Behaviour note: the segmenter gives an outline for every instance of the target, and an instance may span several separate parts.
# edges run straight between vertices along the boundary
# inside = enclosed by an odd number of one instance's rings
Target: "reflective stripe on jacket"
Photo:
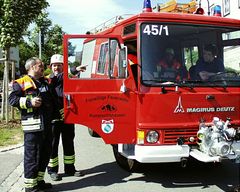
[[[36,96],[39,95],[39,91],[35,83],[31,77],[27,75],[25,75],[25,76],[19,79],[15,80],[14,84],[13,85],[13,92],[10,94],[9,99],[11,105],[16,106],[21,110],[21,120],[22,128],[24,132],[32,132],[41,131],[44,129],[43,128],[39,112],[39,109],[35,108],[36,109],[33,108],[31,103],[31,99]]]

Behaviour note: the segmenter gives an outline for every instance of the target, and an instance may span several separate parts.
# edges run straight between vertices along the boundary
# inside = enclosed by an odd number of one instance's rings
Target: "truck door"
[[[127,69],[127,64],[126,49],[123,45],[120,38],[116,36],[96,35],[64,35],[64,110],[65,122],[68,123],[81,124],[92,129],[104,139],[105,143],[117,144],[115,143],[134,143],[136,135],[136,102],[135,85],[129,76]]]

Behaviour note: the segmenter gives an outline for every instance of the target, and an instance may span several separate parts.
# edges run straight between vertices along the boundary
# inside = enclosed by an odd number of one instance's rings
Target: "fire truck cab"
[[[191,14],[150,12],[144,12],[139,14],[125,17],[119,16],[110,21],[83,35],[64,35],[64,104],[65,122],[84,125],[100,136],[107,144],[112,144],[115,157],[118,164],[125,169],[129,170],[133,169],[136,163],[182,162],[183,166],[188,158],[192,157],[203,162],[219,162],[226,158],[240,162],[240,30],[240,20],[211,16]],[[174,57],[175,66],[162,62],[167,53]],[[204,60],[212,55],[213,59],[208,61]],[[205,47],[215,47],[209,49]],[[72,53],[75,48],[75,54]]]

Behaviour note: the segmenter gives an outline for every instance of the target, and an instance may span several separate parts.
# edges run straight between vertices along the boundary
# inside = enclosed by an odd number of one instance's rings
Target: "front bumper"
[[[186,158],[189,157],[190,151],[190,147],[187,145],[180,145],[158,146],[147,146],[135,145],[133,150],[130,154],[128,149],[127,151],[123,146],[123,150],[121,150],[122,155],[128,158],[129,159],[134,159],[142,163],[159,163],[176,162],[180,162],[182,158]]]

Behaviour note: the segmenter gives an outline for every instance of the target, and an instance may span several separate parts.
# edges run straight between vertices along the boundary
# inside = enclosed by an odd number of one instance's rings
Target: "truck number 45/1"
[[[161,36],[162,35],[169,36],[168,26],[160,25],[146,25],[143,29],[143,33],[148,35],[152,35],[156,36],[157,35]]]

